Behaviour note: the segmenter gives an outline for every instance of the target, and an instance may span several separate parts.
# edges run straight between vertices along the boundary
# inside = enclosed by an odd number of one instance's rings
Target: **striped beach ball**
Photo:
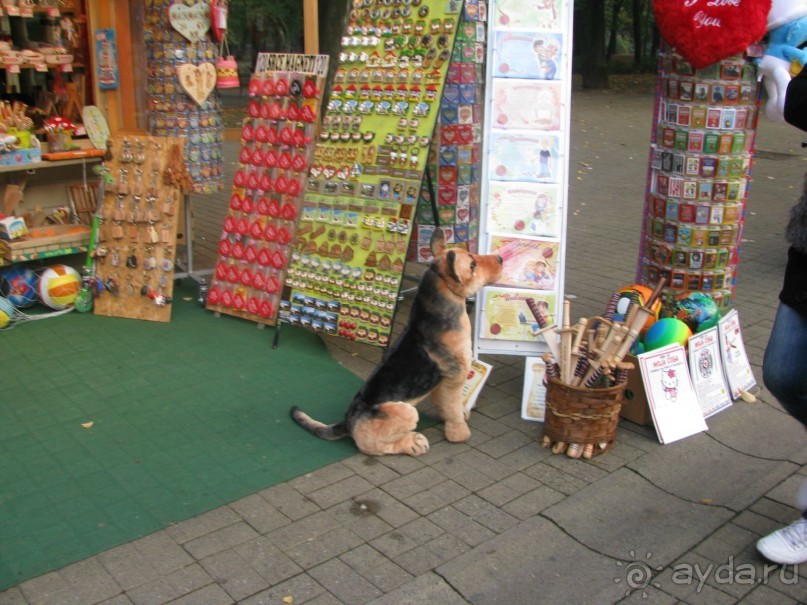
[[[59,310],[72,306],[81,287],[81,278],[78,272],[70,266],[58,264],[47,268],[41,273],[38,288],[38,292],[41,302],[48,307]]]

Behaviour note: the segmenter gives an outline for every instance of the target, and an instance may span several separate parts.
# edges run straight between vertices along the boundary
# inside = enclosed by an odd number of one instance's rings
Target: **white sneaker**
[[[778,530],[759,540],[756,545],[757,550],[770,561],[780,564],[799,564],[807,562],[807,519],[801,518],[790,525]]]

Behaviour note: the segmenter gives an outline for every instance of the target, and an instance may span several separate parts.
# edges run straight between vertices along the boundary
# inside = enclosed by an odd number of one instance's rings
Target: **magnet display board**
[[[545,337],[557,337],[551,330],[537,335],[540,329],[559,322],[556,318],[562,309],[564,285],[571,85],[572,5],[567,0],[547,0],[538,3],[525,0],[494,0],[489,4],[488,62],[485,108],[485,127],[480,217],[480,253],[498,253],[504,260],[504,272],[499,282],[482,290],[477,296],[474,353],[496,353],[529,355],[548,350]]]

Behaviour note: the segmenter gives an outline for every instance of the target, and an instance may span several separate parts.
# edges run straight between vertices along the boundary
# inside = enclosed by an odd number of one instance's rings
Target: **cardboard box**
[[[5,166],[10,166],[23,165],[36,162],[40,162],[42,159],[40,148],[38,146],[25,149],[21,149],[9,152],[0,153],[0,165]]]
[[[23,218],[14,216],[10,216],[0,220],[0,239],[13,240],[26,236],[28,232],[27,226]]]
[[[650,412],[639,366],[638,359],[632,355],[628,355],[625,360],[634,364],[635,368],[629,374],[628,380],[620,413],[620,416],[637,424],[642,425],[652,425],[653,423],[651,412]]]
[[[7,261],[18,262],[48,258],[81,252],[86,252],[89,243],[91,228],[82,225],[68,224],[32,228],[26,237],[11,241],[0,240],[0,252]]]

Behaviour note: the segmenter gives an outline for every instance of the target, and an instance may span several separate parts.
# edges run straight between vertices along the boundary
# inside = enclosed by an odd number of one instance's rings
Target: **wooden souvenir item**
[[[179,2],[172,5],[169,10],[169,19],[171,24],[174,29],[191,42],[200,42],[204,41],[207,32],[211,25],[210,16],[210,5],[206,2],[200,2],[191,6]]]
[[[178,78],[183,89],[198,105],[202,105],[212,92],[216,84],[216,68],[214,63],[203,63],[199,65],[183,64],[177,68]]]

